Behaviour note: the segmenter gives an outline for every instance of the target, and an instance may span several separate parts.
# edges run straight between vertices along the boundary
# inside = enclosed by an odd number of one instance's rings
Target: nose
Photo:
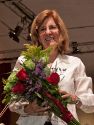
[[[51,29],[50,31],[49,27],[47,27],[45,32],[47,33],[45,34],[50,34],[51,33]]]

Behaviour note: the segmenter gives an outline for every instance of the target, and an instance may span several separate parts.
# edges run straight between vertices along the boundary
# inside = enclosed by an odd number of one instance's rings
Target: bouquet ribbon
[[[59,99],[55,98],[52,94],[48,92],[44,92],[44,95],[52,101],[56,106],[57,107],[58,107],[60,112],[60,116],[59,117],[69,125],[80,125],[80,124],[73,116],[70,111],[67,111],[69,110],[65,107],[64,106]],[[55,112],[54,111],[54,113],[55,113]]]

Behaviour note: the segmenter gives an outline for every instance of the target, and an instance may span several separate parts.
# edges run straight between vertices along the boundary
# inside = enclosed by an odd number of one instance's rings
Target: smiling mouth
[[[50,37],[46,37],[45,40],[45,41],[49,41],[54,40],[54,37],[52,36],[48,36]]]

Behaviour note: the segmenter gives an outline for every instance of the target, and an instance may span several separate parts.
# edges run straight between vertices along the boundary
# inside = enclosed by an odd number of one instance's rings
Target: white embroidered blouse
[[[59,73],[60,77],[60,81],[58,85],[59,87],[59,89],[66,91],[69,93],[73,94],[79,97],[82,103],[82,106],[79,108],[85,112],[90,113],[94,112],[94,95],[92,89],[92,80],[91,78],[86,76],[85,69],[85,67],[82,61],[77,57],[65,55],[61,56],[60,54],[55,60],[52,65],[51,67],[51,71],[57,70],[56,71]],[[44,125],[45,121],[47,120],[48,116],[35,116],[29,115],[25,113],[24,112],[23,108],[25,107],[23,105],[21,109],[17,108],[14,108],[14,105],[16,102],[15,103],[10,105],[10,110],[14,112],[16,112],[20,114],[20,116],[17,122],[18,125]],[[53,124],[54,125],[68,125],[65,122],[58,118],[53,114],[51,119]],[[74,104],[68,104],[68,108],[69,110],[73,115],[76,119],[79,119],[76,112],[76,105]],[[20,66],[20,63],[23,63],[24,59],[25,60],[23,56],[22,56],[18,58],[16,65],[14,69],[15,71],[15,68]]]

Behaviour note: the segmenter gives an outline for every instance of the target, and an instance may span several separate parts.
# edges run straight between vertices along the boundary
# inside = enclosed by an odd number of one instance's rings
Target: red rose
[[[50,83],[54,85],[57,85],[60,79],[59,75],[57,73],[53,73],[48,77],[45,79]]]
[[[12,87],[12,92],[16,94],[17,93],[21,94],[25,91],[25,87],[22,83],[18,83]]]
[[[26,71],[22,68],[16,75],[19,79],[20,80],[26,80],[28,77],[28,75]]]

